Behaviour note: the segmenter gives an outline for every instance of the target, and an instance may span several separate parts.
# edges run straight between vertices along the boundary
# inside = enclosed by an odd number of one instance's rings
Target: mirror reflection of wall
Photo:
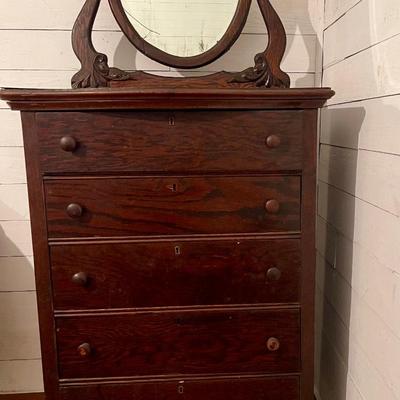
[[[232,20],[238,6],[238,0],[215,0],[211,1],[201,0],[120,0],[128,17],[135,30],[152,45],[170,54],[182,57],[194,56],[202,53],[213,47],[223,36]]]

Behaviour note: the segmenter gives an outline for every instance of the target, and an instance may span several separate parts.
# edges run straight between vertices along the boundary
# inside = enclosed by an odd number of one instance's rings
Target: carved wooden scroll
[[[230,82],[254,82],[257,87],[263,86],[270,87],[276,87],[285,88],[290,87],[290,79],[288,75],[282,71],[280,67],[286,48],[287,39],[285,30],[280,18],[271,4],[269,0],[257,0],[263,16],[267,29],[269,39],[267,48],[264,52],[258,53],[255,57],[255,66],[235,75]]]
[[[109,86],[109,81],[114,80],[130,80],[130,73],[114,68],[108,67],[108,59],[106,55],[96,51],[92,42],[92,34],[93,26],[101,0],[87,0],[82,9],[74,25],[72,33],[72,41],[73,49],[81,64],[81,70],[72,77],[72,88],[90,88],[105,87]]]
[[[134,87],[138,80],[145,79],[147,83],[158,85],[168,81],[166,86],[191,87],[206,87],[239,88],[264,87],[271,88],[277,87],[282,88],[290,88],[290,78],[280,67],[286,47],[286,34],[282,23],[278,15],[272,6],[269,0],[257,0],[267,27],[268,37],[268,45],[264,52],[259,53],[254,57],[255,65],[239,73],[228,73],[224,72],[203,77],[189,78],[167,78],[144,74],[140,71],[128,72],[115,68],[109,68],[107,55],[96,52],[92,40],[92,34],[93,26],[101,0],[86,0],[73,28],[72,37],[72,43],[74,51],[81,63],[81,70],[72,77],[72,88],[91,88],[115,86]]]

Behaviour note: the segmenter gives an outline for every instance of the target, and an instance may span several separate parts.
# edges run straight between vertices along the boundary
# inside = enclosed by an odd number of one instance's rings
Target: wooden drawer
[[[176,374],[253,373],[285,373],[298,372],[300,365],[299,351],[300,347],[300,313],[296,310],[247,310],[203,311],[179,311],[127,314],[99,315],[80,317],[63,317],[56,320],[59,369],[60,378],[86,378],[128,376],[143,376]],[[273,337],[280,341],[280,348],[273,352],[267,348],[267,340]],[[90,345],[90,351],[78,351],[78,347],[86,342]]]
[[[234,171],[298,170],[302,169],[302,149],[303,111],[242,111],[140,112],[42,112],[36,114],[41,170],[45,173],[113,172],[124,171],[162,172],[166,171],[175,172],[213,171],[217,172]],[[64,144],[70,151],[64,151],[59,143],[64,137]],[[76,147],[71,142],[71,137],[76,141]]]
[[[123,384],[110,384],[69,387],[62,388],[60,392],[60,400],[97,400],[101,399],[114,400],[182,400],[219,400],[223,399],[236,400],[299,400],[299,377],[292,377],[261,378],[219,379],[210,379],[198,380],[190,379],[161,382],[146,382]]]
[[[295,176],[269,177],[262,176],[248,177],[207,177],[114,178],[49,180],[45,185],[48,222],[48,233],[51,238],[64,237],[127,236],[250,233],[296,231],[300,230],[300,177]],[[267,201],[272,203],[272,207],[266,207]]]
[[[300,240],[287,240],[244,240],[159,242],[56,245],[51,247],[52,278],[54,294],[54,304],[56,309],[93,309],[170,306],[274,303],[299,302],[300,250]]]

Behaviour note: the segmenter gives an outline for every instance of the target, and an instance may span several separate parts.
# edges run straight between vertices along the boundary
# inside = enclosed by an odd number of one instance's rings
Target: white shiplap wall
[[[6,104],[0,103],[0,274],[0,392],[19,392],[42,391],[42,383],[34,284],[28,207],[21,130],[18,113],[8,110]],[[79,65],[70,46],[70,30],[84,0],[0,0],[0,86],[13,87],[67,88],[71,77]],[[290,73],[295,86],[314,86],[317,54],[321,54],[317,33],[320,28],[321,0],[273,0],[284,21],[288,36],[288,49],[284,62],[284,69]],[[94,40],[98,50],[106,52],[110,57],[110,64],[127,69],[140,69],[168,74],[178,73],[149,60],[132,49],[122,36],[109,10],[107,2],[103,0],[96,24]],[[239,70],[252,65],[253,56],[266,46],[265,27],[257,7],[253,5],[248,23],[239,41],[223,59],[202,69],[206,71]]]
[[[317,368],[317,386],[321,400],[400,400],[400,152],[400,0],[326,0],[325,12],[323,85],[334,87],[337,94],[322,112],[319,181],[317,324],[318,335]]]

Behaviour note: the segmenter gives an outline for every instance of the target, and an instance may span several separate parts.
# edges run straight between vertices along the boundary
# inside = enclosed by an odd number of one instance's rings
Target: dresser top
[[[128,89],[110,88],[73,90],[27,89],[2,88],[0,92],[0,99],[5,100],[13,110],[49,111],[56,110],[95,110],[140,109],[257,109],[293,109],[316,108],[322,107],[325,102],[334,95],[334,91],[328,88],[280,89],[149,89]]]

